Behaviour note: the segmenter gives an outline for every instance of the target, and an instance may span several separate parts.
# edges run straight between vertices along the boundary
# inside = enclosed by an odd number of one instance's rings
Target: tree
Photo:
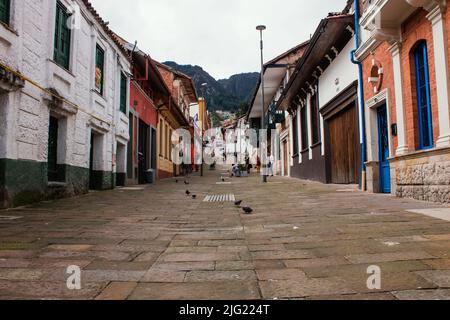
[[[249,103],[245,102],[244,102],[242,103],[241,103],[239,108],[238,117],[240,117],[246,115],[250,107]]]

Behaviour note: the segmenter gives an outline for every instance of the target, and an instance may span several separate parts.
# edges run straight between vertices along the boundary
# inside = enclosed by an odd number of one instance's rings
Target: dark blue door
[[[379,143],[379,150],[380,160],[379,158],[380,166],[380,189],[382,193],[391,193],[391,182],[389,158],[390,154],[389,149],[389,136],[387,116],[387,111],[386,104],[378,108],[378,121]]]

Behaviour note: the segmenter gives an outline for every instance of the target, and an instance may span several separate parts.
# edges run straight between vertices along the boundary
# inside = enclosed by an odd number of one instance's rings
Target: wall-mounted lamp
[[[398,128],[396,123],[395,123],[391,125],[391,132],[392,136],[397,137],[398,133]]]

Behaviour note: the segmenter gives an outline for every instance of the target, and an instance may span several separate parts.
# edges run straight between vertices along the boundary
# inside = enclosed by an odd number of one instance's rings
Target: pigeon
[[[177,178],[175,181],[177,184],[179,182]]]
[[[253,209],[249,207],[245,207],[241,209],[245,212],[243,213],[250,214],[253,212]]]
[[[222,177],[221,176],[221,181],[224,182],[225,182],[225,179]]]
[[[192,193],[188,190],[186,190],[186,195],[190,196],[189,195]]]
[[[192,199],[196,199],[198,197],[196,195],[192,195]]]
[[[188,181],[184,181],[185,186],[186,185],[189,185],[189,182]]]
[[[236,201],[235,204],[234,202],[235,206],[240,206],[241,205],[243,201],[242,200],[238,200],[240,201]]]

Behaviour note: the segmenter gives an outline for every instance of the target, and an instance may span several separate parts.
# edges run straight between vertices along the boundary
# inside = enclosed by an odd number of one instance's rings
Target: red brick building
[[[398,196],[438,202],[450,202],[450,126],[449,105],[450,97],[448,45],[450,40],[448,33],[450,29],[449,8],[446,1],[426,0],[399,0],[369,1],[361,1],[362,14],[360,23],[363,41],[355,56],[363,64],[366,119],[367,153],[367,186],[369,191],[377,192],[392,193]]]

